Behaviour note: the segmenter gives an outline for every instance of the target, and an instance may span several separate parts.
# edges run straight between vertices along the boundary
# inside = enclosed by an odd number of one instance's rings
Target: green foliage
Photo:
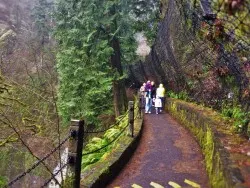
[[[244,132],[246,133],[247,126],[249,122],[250,118],[250,112],[244,112],[241,106],[228,106],[224,104],[223,103],[221,114],[225,117],[232,118],[234,122],[233,124],[236,131],[240,133]]]
[[[237,4],[233,9],[231,4],[234,2],[230,1],[227,1],[219,0],[213,2],[213,8],[216,10],[220,9],[219,13],[218,13],[217,17],[222,20],[226,18],[226,22],[224,22],[224,27],[226,32],[230,32],[230,30],[234,30],[236,39],[248,42],[249,43],[250,19],[248,15],[249,8],[248,6],[250,2],[249,0],[246,0],[243,4],[240,0]]]
[[[184,91],[182,91],[178,93],[172,92],[174,91],[170,91],[166,94],[171,98],[180,99],[186,101],[190,100],[189,99],[188,93]]]
[[[156,22],[152,21],[150,12],[143,12],[139,15],[147,15],[143,21],[138,24],[137,16],[130,12],[135,11],[134,1],[130,0],[126,1],[110,0],[106,1],[94,0],[79,1],[75,0],[74,1],[58,0],[56,13],[57,27],[55,33],[56,38],[59,43],[59,52],[57,56],[57,68],[59,75],[59,93],[58,97],[59,111],[65,124],[72,118],[80,118],[84,117],[88,122],[98,124],[98,115],[112,113],[112,83],[116,80],[121,80],[125,78],[117,70],[113,70],[110,61],[111,56],[114,55],[113,42],[113,38],[119,41],[122,54],[117,54],[122,58],[122,64],[129,63],[135,59],[135,53],[136,45],[134,35],[138,30],[144,29],[151,39],[155,34]],[[142,22],[143,28],[136,28],[135,25],[141,25]]]
[[[6,171],[8,168],[8,164],[10,161],[9,162],[11,155],[12,154],[10,154],[8,149],[4,148],[5,149],[1,148],[0,151],[0,167],[1,165],[0,172],[1,176],[7,176],[8,174],[7,175]]]
[[[24,169],[22,169],[22,171],[26,170],[30,168],[32,166],[37,162],[37,158],[32,155],[32,154],[28,152],[24,152],[23,151],[22,156],[24,156],[24,160],[23,158],[24,164]],[[35,168],[35,169],[30,172],[31,175],[37,176],[45,179],[50,177],[50,173],[48,171],[45,167],[44,165],[39,165],[39,166]],[[50,162],[48,162],[47,166],[49,166],[53,164],[51,160]],[[51,157],[50,159],[52,159]]]
[[[30,154],[29,152],[21,151],[19,146],[19,148],[18,149],[14,149],[10,147],[5,147],[0,149],[0,164],[1,168],[0,169],[0,173],[2,177],[4,176],[8,177],[8,181],[14,178],[21,173],[28,169],[37,162],[37,159]],[[36,168],[29,173],[32,175],[41,176],[39,177],[47,178],[49,174],[48,172],[43,165],[41,165]],[[13,174],[9,174],[9,172],[13,172]],[[0,186],[1,184],[1,177],[0,179]]]
[[[120,124],[114,128],[108,129],[105,133],[101,138],[97,137],[92,138],[85,147],[83,151],[83,153],[88,153],[92,154],[84,155],[82,158],[82,170],[87,169],[91,164],[95,163],[101,159],[106,154],[110,152],[114,146],[115,142],[112,141],[116,138],[126,126],[128,122],[128,117],[122,118],[124,117],[122,116],[121,116],[117,119],[123,118]],[[90,152],[97,150],[101,148],[104,148],[96,152]]]
[[[148,41],[150,46],[154,44],[153,43],[155,39],[157,33],[158,23],[160,19],[159,16],[159,1],[153,0],[133,0],[131,4],[131,12],[133,16],[132,16],[136,21],[133,25],[134,30],[138,32],[143,32],[147,38],[147,42]]]
[[[114,22],[115,16],[110,16],[110,9],[117,4],[116,2],[109,1],[100,3],[99,1],[93,1],[69,2],[62,0],[58,3],[57,18],[57,23],[56,37],[59,42],[60,51],[57,56],[57,65],[60,81],[59,96],[59,107],[60,115],[63,117],[64,123],[68,122],[70,118],[80,118],[85,117],[89,123],[98,123],[97,117],[101,114],[109,113],[112,106],[112,81],[118,77],[117,71],[111,69],[110,60],[113,50],[110,45],[110,39],[119,33],[119,28],[115,27]]]
[[[83,156],[82,161],[82,168],[83,170],[89,166],[89,165],[94,163],[100,160],[105,153],[108,152],[111,145],[110,145],[106,147],[105,148],[98,152],[93,153],[86,156]],[[94,137],[86,146],[83,153],[85,153],[93,151],[105,146],[109,143],[107,141],[104,136],[104,138],[100,138]]]
[[[48,42],[50,36],[52,31],[52,20],[53,14],[52,16],[54,5],[52,2],[48,2],[48,0],[39,0],[37,4],[34,8],[32,12],[32,16],[35,22],[35,24],[37,31],[37,36],[40,40],[43,46],[44,44],[44,43]]]
[[[3,187],[7,185],[8,181],[8,179],[4,176],[0,176],[0,187]]]
[[[22,151],[18,145],[15,145],[15,149],[11,147],[4,147],[0,148],[0,175],[1,173],[0,180],[0,188],[4,187],[2,185],[6,183],[14,178],[18,175],[23,172],[29,168],[37,162],[37,159],[34,157],[28,152]],[[36,168],[29,173],[32,175],[34,175],[46,178],[50,175],[43,165],[41,165]],[[8,173],[12,171],[12,174]]]
[[[72,186],[74,183],[74,176],[66,176],[66,178],[62,184],[61,187],[63,188],[67,188],[72,187]]]
[[[51,87],[54,87],[54,83],[50,83],[50,79],[43,77],[41,72],[39,78],[32,74],[32,81],[26,81],[26,86],[21,85],[16,82],[9,82],[5,81],[5,78],[2,78],[2,88],[6,87],[0,95],[0,103],[1,117],[0,119],[1,123],[0,127],[4,130],[2,139],[0,139],[0,146],[3,146],[9,143],[18,141],[18,135],[14,132],[13,127],[19,132],[24,132],[31,135],[37,134],[41,134],[44,136],[45,131],[53,135],[57,133],[55,133],[56,123],[56,114],[55,109]]]

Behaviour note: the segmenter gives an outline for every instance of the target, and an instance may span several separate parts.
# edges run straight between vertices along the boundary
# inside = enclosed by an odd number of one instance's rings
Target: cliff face
[[[154,44],[151,49],[151,53],[146,57],[145,61],[134,64],[129,67],[130,81],[141,84],[147,80],[154,80],[157,84],[162,83],[166,86],[167,90],[172,90],[176,92],[185,91],[195,100],[199,102],[204,102],[208,105],[220,108],[220,100],[227,98],[227,94],[233,91],[239,102],[250,109],[250,79],[249,74],[250,60],[250,55],[249,51],[250,47],[249,35],[250,25],[244,24],[244,29],[240,29],[232,25],[235,15],[229,14],[226,8],[222,8],[217,16],[211,13],[211,8],[217,8],[210,6],[209,1],[202,1],[195,9],[190,1],[170,0],[162,0],[161,9],[162,19],[159,24],[158,33]],[[247,12],[248,5],[242,5],[241,9],[234,10],[242,13]],[[249,23],[249,17],[243,17],[240,23]],[[213,1],[213,6],[216,6],[217,1]],[[223,7],[227,7],[226,3]]]
[[[175,89],[181,89],[185,84],[184,74],[180,62],[178,58],[179,53],[177,44],[178,45],[182,42],[180,37],[183,36],[184,24],[180,22],[183,21],[178,9],[178,8],[173,0],[166,1],[161,1],[161,17],[162,19],[159,24],[158,31],[154,44],[151,48],[151,52],[146,58],[144,62],[140,62],[136,64],[129,67],[129,73],[131,78],[134,82],[138,82],[142,83],[149,79],[150,80],[154,80],[157,84],[161,82],[168,88]],[[182,45],[185,46],[185,44]]]
[[[32,19],[32,11],[34,7],[37,2],[36,0],[1,0],[0,3],[0,64],[1,74],[4,74],[6,76],[13,77],[18,74],[21,75],[24,68],[22,67],[24,64],[22,60],[27,52],[29,41],[33,36],[35,34],[34,29],[34,22]]]
[[[0,41],[2,42],[9,38],[10,37],[14,37],[18,34],[23,34],[31,29],[31,21],[30,17],[31,11],[34,6],[36,1],[30,0],[18,0],[20,1],[12,0],[2,0],[0,3]]]
[[[1,104],[10,104],[8,105],[1,105],[1,118],[11,119],[13,127],[15,126],[24,141],[35,154],[37,156],[41,155],[43,156],[48,152],[47,147],[48,145],[52,146],[51,142],[46,144],[46,148],[41,146],[41,142],[36,134],[30,132],[29,128],[26,127],[26,122],[23,121],[30,113],[36,122],[40,121],[40,118],[36,117],[36,114],[43,113],[45,112],[39,109],[36,113],[35,110],[46,103],[49,109],[53,108],[48,100],[43,100],[45,97],[50,96],[50,90],[45,89],[47,85],[43,83],[40,85],[38,84],[42,82],[32,82],[37,78],[38,73],[36,73],[45,67],[39,67],[39,63],[45,61],[42,57],[46,56],[39,51],[40,47],[39,39],[37,39],[37,32],[35,27],[33,14],[34,7],[38,5],[38,0],[0,0],[0,84],[8,89],[4,90],[2,87],[0,99]],[[0,188],[2,184],[3,175],[9,181],[15,178],[19,174],[23,172],[33,159],[28,153],[25,147],[14,139],[16,141],[0,146]],[[33,187],[36,185],[31,185],[32,181],[39,183],[42,179],[34,175],[28,175],[26,179],[23,178],[12,186],[13,188],[22,187]],[[13,135],[13,129],[5,126],[2,122],[0,125],[0,142],[9,138],[9,135]],[[42,114],[43,119],[40,125],[53,128],[56,126],[50,124],[49,126],[45,125],[48,122],[54,121],[54,116],[48,121]],[[13,102],[9,102],[5,97],[13,98]],[[47,68],[49,67],[51,72],[50,64],[46,62]],[[39,105],[34,105],[34,101],[38,101]],[[50,136],[46,136],[46,140],[50,140]],[[47,58],[48,62],[53,62],[51,59]],[[13,84],[12,80],[19,84]],[[35,144],[39,142],[39,147]],[[32,92],[30,92],[30,88],[32,88]],[[41,95],[46,96],[40,98]],[[19,100],[23,102],[15,102]],[[31,87],[37,84],[36,87]]]

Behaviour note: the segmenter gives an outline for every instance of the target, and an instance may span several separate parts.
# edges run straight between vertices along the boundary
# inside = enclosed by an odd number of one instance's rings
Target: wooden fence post
[[[69,163],[70,171],[72,174],[73,179],[72,186],[74,188],[80,188],[81,172],[82,151],[83,147],[84,127],[84,121],[82,120],[71,120],[70,133],[71,131],[72,138],[70,138],[69,143],[69,155],[68,153],[69,159]]]
[[[134,101],[129,101],[128,108],[129,106],[129,125],[130,131],[132,138],[134,135]]]

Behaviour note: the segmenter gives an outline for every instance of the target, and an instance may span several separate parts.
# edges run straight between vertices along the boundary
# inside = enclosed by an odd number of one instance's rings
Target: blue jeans
[[[146,114],[147,112],[151,112],[152,104],[152,99],[148,97],[146,97],[146,103],[145,110]]]

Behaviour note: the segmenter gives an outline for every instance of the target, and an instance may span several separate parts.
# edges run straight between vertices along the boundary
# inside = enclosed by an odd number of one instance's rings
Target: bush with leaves
[[[86,153],[91,153],[87,155],[84,155],[82,158],[82,170],[88,169],[89,165],[90,165],[97,162],[112,150],[116,142],[119,138],[120,134],[124,134],[122,132],[127,125],[128,123],[128,119],[127,115],[124,119],[122,115],[120,118],[117,119],[123,118],[120,123],[115,127],[107,130],[103,136],[101,138],[97,137],[92,138],[88,143],[83,150],[83,154]],[[99,151],[100,148],[104,148],[100,150]]]
[[[227,105],[224,103],[222,107],[222,112],[221,112],[223,116],[229,118],[233,119],[233,122],[234,130],[240,133],[242,133],[246,134],[247,132],[247,128],[248,124],[250,121],[250,112],[245,112],[242,108],[242,107],[238,105],[239,106],[233,105]]]
[[[172,92],[174,91],[169,91],[167,94],[167,96],[171,97],[169,98],[180,99],[185,101],[189,101],[190,99],[187,92],[183,91],[182,91],[178,93]]]
[[[7,178],[3,176],[0,176],[0,187],[2,187],[6,186],[7,182]]]

